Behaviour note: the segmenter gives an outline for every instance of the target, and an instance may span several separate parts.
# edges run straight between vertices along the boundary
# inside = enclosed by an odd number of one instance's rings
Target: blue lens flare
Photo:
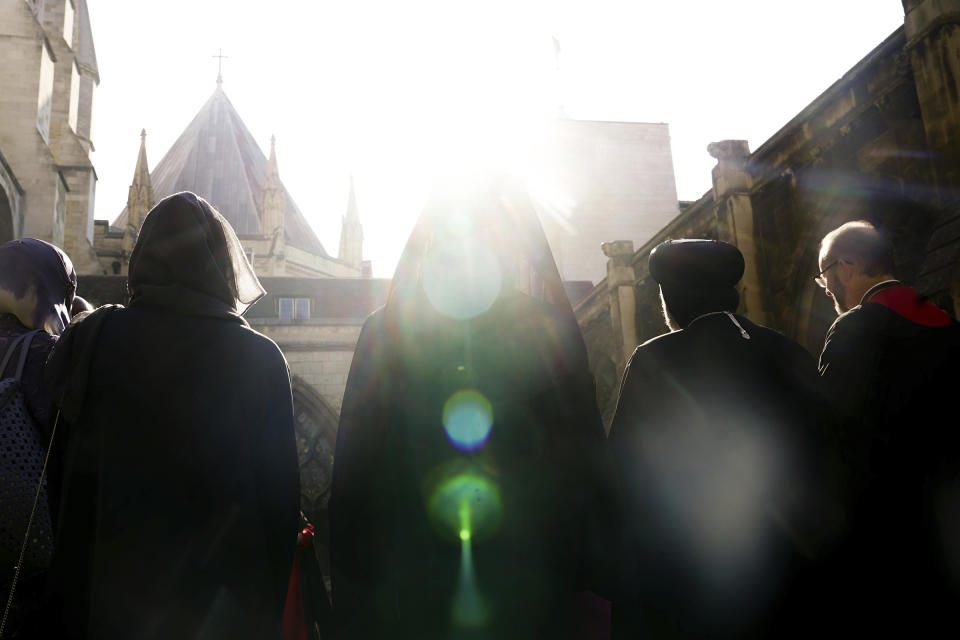
[[[447,435],[453,445],[462,451],[473,451],[483,446],[491,431],[493,423],[493,416],[491,403],[478,391],[471,389],[464,389],[453,394],[444,405],[442,413],[442,421]]]

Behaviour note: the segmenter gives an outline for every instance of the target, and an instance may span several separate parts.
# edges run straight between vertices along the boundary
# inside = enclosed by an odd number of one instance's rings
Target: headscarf
[[[59,335],[70,321],[70,311],[77,285],[77,277],[71,261],[63,251],[53,245],[38,239],[26,238],[7,242],[0,246],[0,313],[14,314],[27,329],[41,329],[53,335]]]
[[[265,294],[232,227],[207,201],[190,192],[180,192],[161,200],[146,216],[130,259],[128,285],[131,295],[131,305],[146,304],[177,308],[185,312],[205,313],[225,304],[231,312],[241,315]]]

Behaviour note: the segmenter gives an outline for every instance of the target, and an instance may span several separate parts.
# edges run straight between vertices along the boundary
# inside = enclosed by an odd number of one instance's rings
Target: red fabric
[[[880,290],[870,296],[865,302],[880,304],[889,308],[910,321],[924,326],[935,327],[943,327],[949,325],[951,321],[950,316],[943,310],[926,300],[918,296],[912,288],[904,286],[892,286]]]
[[[313,525],[307,524],[298,537],[288,588],[282,621],[282,634],[283,640],[308,640],[307,630],[303,602],[304,597],[301,573],[301,556],[304,550],[311,546],[314,533]]]

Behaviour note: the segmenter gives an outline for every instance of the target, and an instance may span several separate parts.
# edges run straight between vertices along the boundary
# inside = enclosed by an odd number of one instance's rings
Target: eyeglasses
[[[827,284],[824,276],[826,272],[839,263],[839,259],[832,262],[826,267],[817,274],[814,278],[816,284],[825,289],[827,288]]]

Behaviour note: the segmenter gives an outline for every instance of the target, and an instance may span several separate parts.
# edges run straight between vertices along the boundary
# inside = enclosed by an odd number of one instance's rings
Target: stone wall
[[[291,372],[315,390],[338,416],[346,383],[347,375],[362,322],[355,324],[333,326],[322,324],[322,319],[310,324],[284,324],[274,323],[266,324],[251,317],[251,326],[276,342],[286,356]]]
[[[16,236],[21,237],[25,235],[51,240],[57,179],[54,158],[37,128],[38,102],[40,91],[41,63],[44,47],[52,52],[44,31],[37,17],[33,14],[29,5],[23,2],[0,2],[0,80],[0,142],[4,156],[25,194],[19,220],[15,220]]]
[[[22,203],[24,194],[23,190],[2,153],[2,148],[0,148],[0,244],[18,237],[18,227],[21,216]]]
[[[37,237],[63,247],[76,257],[78,270],[98,272],[100,267],[91,252],[90,233],[95,176],[89,156],[91,149],[90,141],[81,138],[70,124],[71,103],[75,102],[73,109],[85,108],[89,120],[92,104],[78,103],[85,96],[92,100],[92,90],[83,95],[78,86],[82,72],[75,61],[74,49],[77,37],[77,22],[68,0],[51,0],[42,3],[6,2],[0,5],[0,96],[0,146],[9,172],[15,176],[22,193],[14,225],[14,237]],[[50,95],[48,116],[39,117],[41,96]]]

